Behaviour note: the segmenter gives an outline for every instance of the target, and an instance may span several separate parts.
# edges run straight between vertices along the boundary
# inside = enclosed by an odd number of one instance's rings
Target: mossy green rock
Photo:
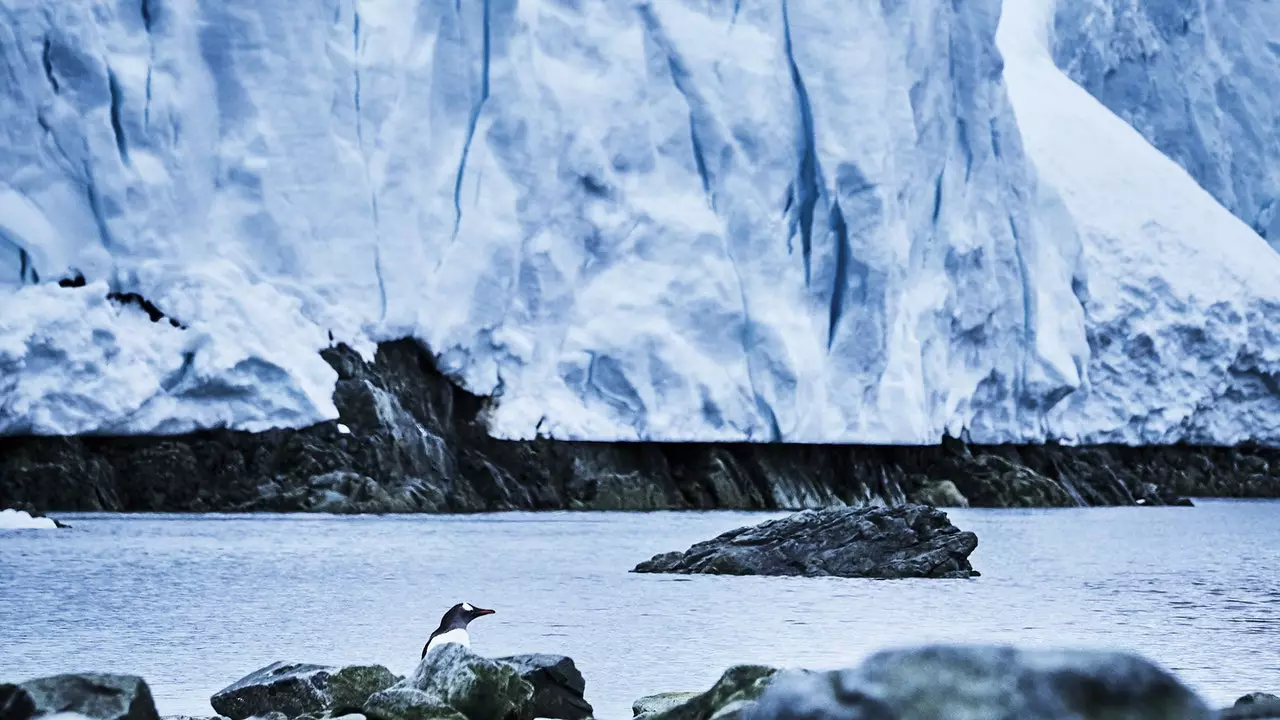
[[[297,663],[277,662],[249,674],[215,694],[210,700],[214,710],[232,720],[238,720],[277,711],[290,719],[306,714],[318,714],[359,709],[371,695],[394,684],[401,678],[382,666],[357,666],[334,667]]]
[[[365,714],[376,720],[458,720],[459,716],[468,720],[505,720],[531,717],[533,686],[522,679],[516,669],[506,663],[479,656],[460,644],[446,644],[433,649],[424,657],[411,675],[389,688],[370,697],[364,707]],[[447,709],[455,711],[454,715],[446,714]]]
[[[744,713],[764,692],[777,672],[776,668],[754,665],[743,665],[729,668],[712,688],[703,693],[694,695],[683,702],[646,716],[646,720],[735,720],[744,717]]]
[[[695,692],[668,692],[642,697],[633,702],[632,706],[633,716],[638,720],[648,720],[656,715],[681,705],[700,694]]]

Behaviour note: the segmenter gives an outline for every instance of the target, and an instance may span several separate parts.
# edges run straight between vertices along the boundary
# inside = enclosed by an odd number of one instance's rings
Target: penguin
[[[440,645],[450,643],[457,643],[466,647],[470,646],[469,636],[466,629],[469,622],[479,617],[494,614],[494,610],[475,607],[464,601],[452,607],[442,618],[440,625],[430,636],[427,643],[423,648],[421,657],[425,658],[428,651]]]

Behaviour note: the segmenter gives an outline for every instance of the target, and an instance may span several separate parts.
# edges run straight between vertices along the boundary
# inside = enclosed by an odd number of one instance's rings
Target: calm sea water
[[[397,517],[66,515],[74,530],[8,532],[0,536],[0,682],[64,672],[107,671],[141,674],[151,684],[162,714],[210,715],[208,696],[244,674],[276,660],[334,663],[372,662],[407,674],[443,611],[461,599],[499,611],[473,624],[473,648],[486,655],[543,652],[571,655],[584,673],[599,718],[628,718],[632,699],[653,692],[705,688],[728,665],[747,662],[811,668],[847,667],[878,648],[931,641],[1115,648],[1139,651],[1170,668],[1215,703],[1228,704],[1245,691],[1280,690],[1280,503],[1203,501],[1195,508],[1120,508],[1022,511],[951,510],[956,525],[978,532],[981,544],[971,559],[983,576],[972,580],[863,581],[842,579],[679,577],[629,574],[637,560],[780,514],[712,513],[559,513]]]

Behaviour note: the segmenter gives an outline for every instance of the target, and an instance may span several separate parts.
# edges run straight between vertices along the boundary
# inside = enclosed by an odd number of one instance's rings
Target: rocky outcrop
[[[537,718],[557,718],[561,720],[581,720],[592,717],[593,708],[584,698],[585,680],[572,659],[564,656],[544,654],[530,654],[501,658],[497,660],[512,667],[523,680],[532,686],[533,694],[530,704],[531,716]]]
[[[696,694],[672,693],[642,698],[633,704],[634,716],[648,720],[737,720],[749,717],[747,711],[765,691],[778,671],[774,668],[752,665],[730,667],[708,691]]]
[[[838,508],[803,511],[784,518],[726,532],[713,539],[695,544],[688,551],[661,554],[633,568],[640,573],[801,576],[828,576],[874,578],[966,578],[977,574],[966,559],[977,546],[977,536],[954,527],[944,512],[923,505],[907,505],[890,508]]]
[[[164,437],[0,438],[0,508],[28,502],[35,509],[73,511],[473,512],[518,509],[800,509],[880,501],[894,505],[907,500],[949,506],[1000,507],[1167,504],[1184,495],[1280,497],[1280,450],[1250,448],[1005,446],[980,448],[955,441],[928,447],[880,447],[832,445],[529,442],[496,440],[486,433],[486,400],[461,390],[438,371],[430,354],[409,341],[382,344],[372,364],[344,346],[324,352],[339,376],[334,398],[341,419],[303,429],[246,433],[223,431]]]
[[[288,718],[361,708],[371,695],[389,687],[401,679],[382,666],[358,666],[334,667],[294,663],[277,662],[247,675],[214,695],[211,699],[212,708],[223,716],[236,720],[278,712]]]
[[[100,674],[68,674],[35,679],[16,685],[0,685],[0,717],[4,720],[28,720],[34,717],[71,713],[93,720],[160,720],[148,685],[142,678],[128,675]]]
[[[428,718],[478,720],[527,720],[533,718],[534,689],[513,666],[503,662],[479,656],[460,644],[447,644],[435,648],[422,659],[414,673],[388,688],[371,696],[363,707],[364,714],[374,720],[424,720]]]

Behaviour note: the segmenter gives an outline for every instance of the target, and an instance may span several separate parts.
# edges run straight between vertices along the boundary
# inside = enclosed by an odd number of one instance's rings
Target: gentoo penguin
[[[475,607],[468,603],[464,602],[454,606],[444,615],[438,628],[432,633],[423,649],[421,657],[425,657],[428,651],[437,646],[449,643],[457,643],[466,647],[470,646],[469,637],[466,628],[471,621],[481,616],[495,614],[494,610]]]

